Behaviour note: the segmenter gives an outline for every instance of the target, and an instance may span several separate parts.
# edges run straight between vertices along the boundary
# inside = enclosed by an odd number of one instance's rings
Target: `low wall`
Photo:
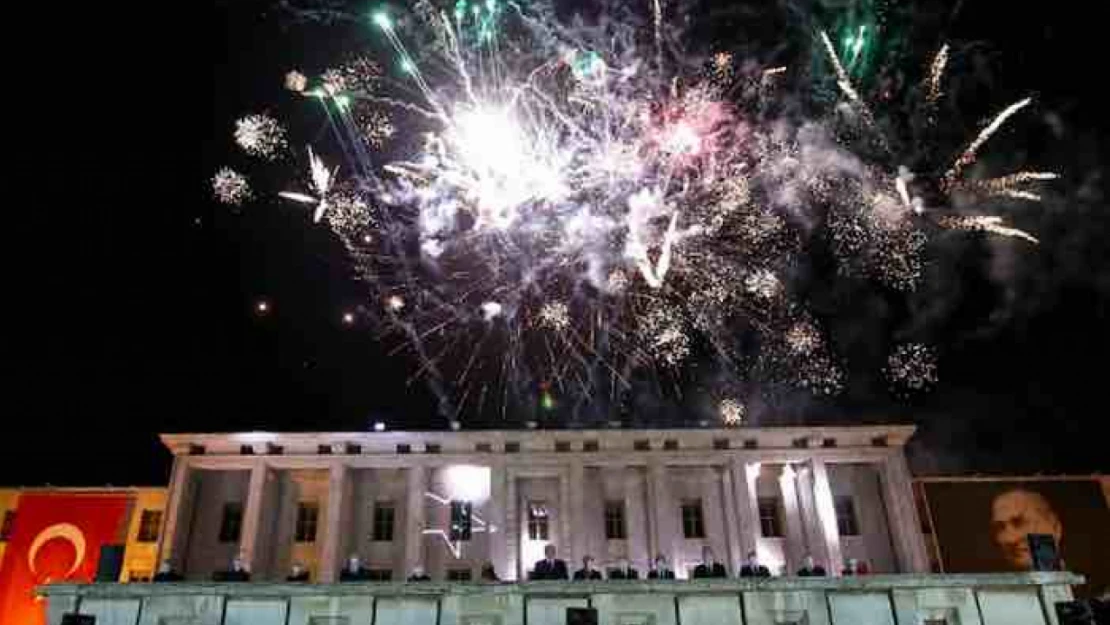
[[[47,599],[48,625],[58,625],[66,611],[97,616],[97,625],[563,625],[567,607],[596,607],[600,625],[941,625],[1057,625],[1054,603],[1071,599],[1071,585],[1081,583],[1081,577],[1066,573],[964,575],[898,575],[845,578],[775,578],[760,580],[543,582],[511,584],[430,583],[334,584],[219,583],[50,585],[39,590]]]

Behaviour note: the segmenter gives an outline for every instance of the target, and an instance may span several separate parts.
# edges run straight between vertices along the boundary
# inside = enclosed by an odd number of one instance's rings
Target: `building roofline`
[[[788,447],[799,439],[816,440],[819,447],[824,439],[842,439],[854,447],[867,446],[875,439],[883,438],[889,446],[904,446],[917,429],[915,425],[853,425],[849,426],[802,426],[707,428],[658,428],[466,430],[401,430],[346,432],[269,432],[263,431],[212,433],[162,433],[159,440],[175,455],[186,455],[192,446],[230,450],[253,445],[263,450],[267,445],[315,450],[316,446],[355,444],[378,449],[378,453],[390,453],[396,444],[443,444],[446,449],[452,443],[462,444],[520,442],[525,448],[530,441],[565,441],[573,443],[591,440],[606,442],[646,439],[653,441],[676,440],[709,442],[721,439],[735,441],[738,449],[744,441],[755,440],[759,447],[777,448]],[[474,451],[472,447],[457,451]]]

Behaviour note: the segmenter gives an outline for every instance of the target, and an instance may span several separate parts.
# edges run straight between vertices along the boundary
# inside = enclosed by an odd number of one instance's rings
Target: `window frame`
[[[136,535],[136,542],[146,544],[155,543],[159,541],[163,515],[163,510],[152,508],[141,509],[139,523]]]
[[[318,502],[314,501],[300,501],[297,505],[297,510],[294,528],[294,542],[298,544],[314,544],[317,540],[319,529],[319,517],[320,507]]]
[[[785,534],[782,516],[782,509],[780,497],[759,497],[757,500],[757,511],[759,520],[760,532],[760,536],[766,538],[784,538]],[[769,516],[765,514],[768,509],[772,512]]]
[[[700,498],[683,500],[680,507],[683,535],[685,539],[702,539],[706,538],[705,527],[703,501]]]
[[[537,500],[527,502],[526,519],[528,540],[537,541],[546,541],[550,540],[550,516],[546,511],[546,505],[544,501]],[[545,511],[543,515],[536,514],[536,510],[541,508]]]
[[[843,536],[861,536],[858,516],[854,502],[854,498],[849,495],[834,496],[834,509],[837,525],[838,535]]]
[[[392,500],[380,500],[374,502],[373,517],[371,532],[371,542],[394,542],[396,534],[396,506]],[[384,513],[388,509],[388,514]]]
[[[224,503],[221,513],[219,529],[217,539],[220,544],[237,543],[240,541],[242,532],[243,510],[243,504],[239,501],[228,501]]]
[[[627,526],[625,510],[625,502],[622,500],[606,500],[604,503],[604,523],[606,540],[627,540]]]

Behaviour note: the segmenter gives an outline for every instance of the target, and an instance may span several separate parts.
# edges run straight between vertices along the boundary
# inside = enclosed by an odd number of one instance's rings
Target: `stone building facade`
[[[604,568],[624,557],[643,573],[655,554],[663,553],[681,578],[686,577],[707,544],[735,576],[746,553],[754,549],[775,574],[792,573],[807,553],[836,573],[848,557],[866,562],[874,573],[927,573],[929,560],[918,520],[904,446],[915,429],[909,426],[652,430],[553,430],[418,432],[178,434],[161,437],[174,456],[159,557],[172,560],[188,579],[203,580],[238,556],[244,559],[256,580],[282,580],[293,562],[305,564],[315,581],[331,582],[348,556],[356,553],[377,580],[401,580],[420,565],[436,580],[477,579],[482,562],[490,561],[503,580],[522,580],[550,542],[573,570],[587,553]]]

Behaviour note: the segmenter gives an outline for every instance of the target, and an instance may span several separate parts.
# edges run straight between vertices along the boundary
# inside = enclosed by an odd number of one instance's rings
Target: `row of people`
[[[596,568],[594,558],[588,555],[583,558],[583,566],[569,577],[566,563],[556,557],[556,548],[549,544],[545,548],[545,558],[537,562],[529,575],[529,580],[603,580],[602,572]],[[726,567],[715,559],[712,549],[706,545],[703,549],[701,562],[695,566],[691,577],[695,579],[714,578],[725,578],[729,576]],[[739,572],[739,577],[771,577],[771,571],[759,562],[756,552],[751,551]],[[666,558],[661,554],[656,557],[646,579],[675,579],[674,571],[667,565]],[[621,558],[617,567],[609,569],[607,579],[639,579],[639,572],[629,564],[627,559]],[[815,562],[808,554],[803,560],[802,566],[795,574],[800,577],[827,576],[825,568]],[[841,574],[846,576],[867,574],[866,565],[853,558],[848,560]]]
[[[536,563],[529,575],[529,580],[638,580],[641,574],[624,558],[619,559],[617,566],[608,570],[605,577],[597,567],[594,558],[588,555],[583,558],[583,566],[571,576],[565,561],[557,558],[555,545],[545,546],[545,557]],[[693,579],[728,578],[728,573],[724,565],[715,559],[712,549],[706,545],[702,553],[702,561],[693,569]],[[375,578],[370,569],[364,567],[358,555],[351,555],[338,576],[341,582],[371,581]],[[213,574],[213,581],[226,582],[250,582],[250,575],[241,558],[235,557],[228,569]],[[771,577],[770,569],[758,561],[755,551],[749,553],[739,572],[739,577]],[[675,574],[663,555],[659,553],[647,574],[646,579],[676,579]],[[174,569],[169,561],[164,561],[152,580],[156,582],[172,582],[183,581],[184,577]],[[827,576],[826,570],[807,555],[803,560],[803,565],[796,573],[798,577]],[[301,563],[293,563],[286,582],[310,582],[310,573]],[[841,575],[845,576],[867,574],[866,566],[855,559],[849,559]],[[481,568],[480,579],[487,582],[500,581],[492,564],[486,561]],[[416,566],[406,580],[410,582],[432,581],[422,566]]]

